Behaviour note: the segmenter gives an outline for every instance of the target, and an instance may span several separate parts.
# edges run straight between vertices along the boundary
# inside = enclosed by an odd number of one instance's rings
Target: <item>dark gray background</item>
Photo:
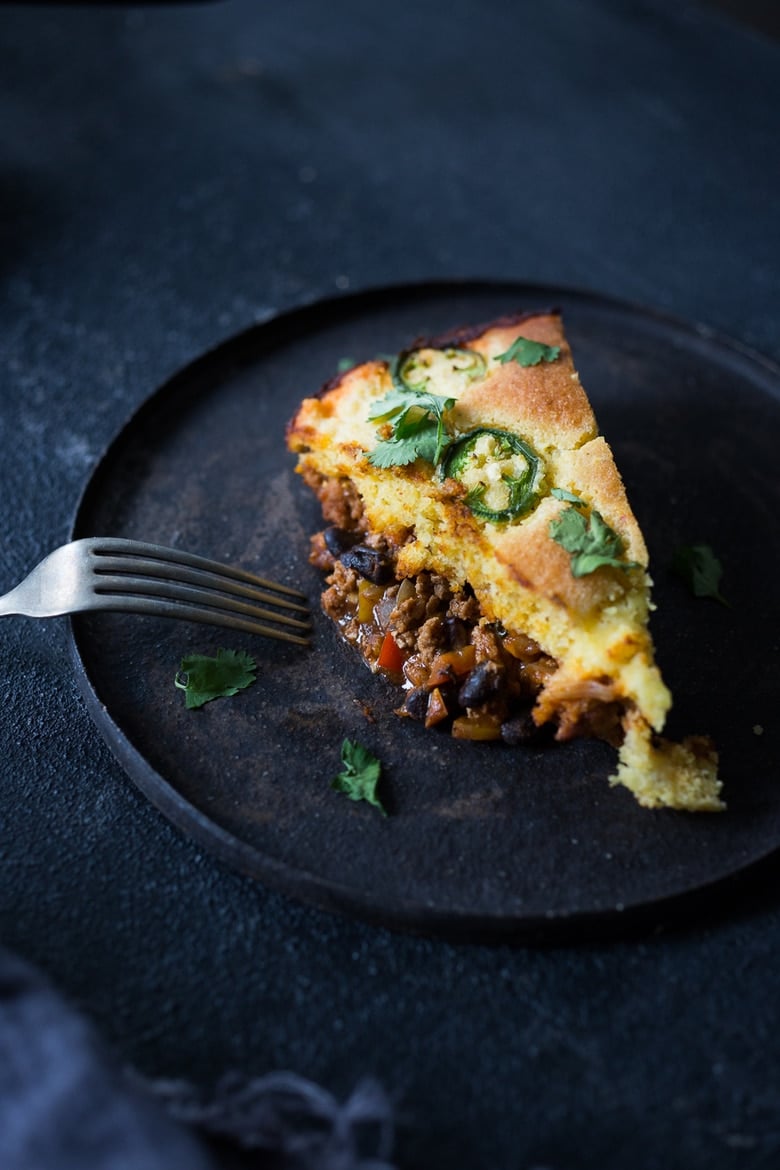
[[[560,0],[538,5],[463,0],[374,6],[350,0],[262,5],[246,1],[189,8],[0,8],[0,500],[3,588],[66,537],[78,496],[99,453],[133,409],[166,377],[212,344],[282,309],[337,292],[414,279],[476,275],[589,287],[703,321],[780,360],[777,326],[779,48],[761,34],[687,3]],[[378,1075],[399,1106],[398,1161],[407,1168],[755,1167],[772,1165],[780,1153],[780,1053],[773,963],[780,935],[773,866],[683,921],[629,937],[545,949],[461,946],[399,936],[306,909],[226,871],[175,832],[134,790],[96,733],[72,681],[65,624],[1,623],[0,838],[2,942],[36,963],[93,1019],[120,1056],[150,1075],[191,1076],[207,1087],[227,1067],[252,1074],[288,1067],[346,1094],[364,1072]],[[777,652],[774,612],[765,650]]]

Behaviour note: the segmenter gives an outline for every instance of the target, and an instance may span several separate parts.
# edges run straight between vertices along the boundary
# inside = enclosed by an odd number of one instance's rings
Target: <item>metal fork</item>
[[[86,611],[107,610],[169,617],[216,625],[307,645],[310,626],[304,593],[292,588],[277,584],[242,569],[229,566],[173,548],[121,538],[81,538],[55,550],[41,561],[20,584],[0,598],[0,616],[15,615],[43,618]]]

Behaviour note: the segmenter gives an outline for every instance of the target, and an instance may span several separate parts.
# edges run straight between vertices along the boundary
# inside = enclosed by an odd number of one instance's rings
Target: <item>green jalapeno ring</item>
[[[476,516],[492,522],[501,522],[516,519],[531,510],[539,494],[533,488],[541,462],[540,458],[526,442],[514,433],[497,428],[478,428],[457,439],[446,452],[441,467],[442,478],[452,478],[461,482],[468,465],[469,457],[479,439],[484,435],[491,435],[512,453],[522,455],[528,465],[519,477],[501,476],[508,490],[508,502],[504,508],[494,509],[484,503],[485,485],[479,485],[471,489],[465,497],[465,502]]]
[[[451,363],[453,372],[457,375],[463,375],[464,381],[468,384],[484,376],[487,368],[485,358],[477,351],[462,347],[450,346],[440,349],[434,346],[421,346],[401,352],[392,364],[391,371],[393,381],[399,390],[425,391],[431,378],[426,375],[415,381],[413,377],[415,366],[419,361],[419,355],[426,351],[436,354],[442,354],[447,361]],[[454,363],[459,359],[464,360],[466,364],[459,366]]]

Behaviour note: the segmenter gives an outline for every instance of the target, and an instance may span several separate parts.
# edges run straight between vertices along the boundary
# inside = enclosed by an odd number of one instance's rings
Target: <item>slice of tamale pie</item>
[[[303,402],[288,429],[288,446],[298,456],[297,469],[319,498],[327,527],[313,537],[311,560],[327,574],[322,607],[373,668],[399,685],[399,715],[450,731],[457,738],[522,744],[595,735],[618,748],[618,763],[612,782],[628,786],[642,806],[715,811],[723,807],[715,752],[708,738],[696,735],[676,744],[660,736],[672,698],[657,667],[647,619],[651,608],[647,549],[610,450],[577,375],[558,312],[523,313],[435,339],[419,340],[393,360],[370,360],[340,374]]]

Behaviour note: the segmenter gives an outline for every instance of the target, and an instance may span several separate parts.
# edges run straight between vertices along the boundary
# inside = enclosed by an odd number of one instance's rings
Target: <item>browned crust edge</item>
[[[479,338],[489,331],[510,327],[531,319],[542,317],[561,317],[561,310],[558,306],[505,314],[489,321],[474,325],[466,325],[451,329],[439,335],[418,337],[402,351],[406,353],[419,348],[441,348],[466,344]]]
[[[481,337],[487,332],[520,324],[525,321],[541,317],[561,317],[561,310],[558,306],[505,314],[490,321],[475,325],[464,325],[434,336],[422,335],[416,338],[399,352],[404,354],[420,348],[443,348],[449,346],[464,345]],[[348,370],[339,371],[326,380],[310,397],[321,398],[338,387],[346,376],[359,366],[374,362],[389,369],[389,361],[374,358],[359,362]]]

